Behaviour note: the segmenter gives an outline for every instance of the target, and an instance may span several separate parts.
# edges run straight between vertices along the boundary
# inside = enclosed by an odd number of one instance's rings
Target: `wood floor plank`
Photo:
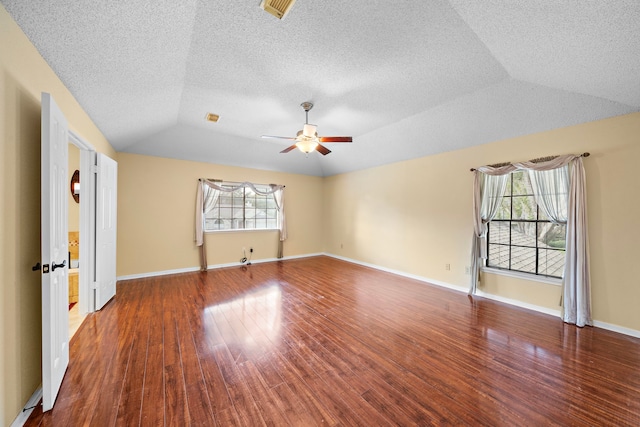
[[[265,425],[321,426],[424,425],[586,425],[640,426],[640,340],[593,327],[577,328],[557,318],[450,290],[327,257],[317,257],[118,282],[118,295],[100,311],[87,317],[70,344],[70,364],[53,411],[44,413],[36,407],[25,426],[91,425],[167,425],[248,426]]]

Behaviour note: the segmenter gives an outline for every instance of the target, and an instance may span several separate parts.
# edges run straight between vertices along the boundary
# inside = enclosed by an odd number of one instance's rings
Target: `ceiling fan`
[[[286,153],[296,148],[307,154],[314,150],[319,152],[324,155],[328,155],[331,151],[319,143],[352,143],[352,137],[345,137],[331,136],[319,137],[316,130],[318,126],[308,123],[308,113],[313,107],[313,103],[309,102],[303,102],[301,105],[305,112],[306,116],[305,123],[302,130],[298,131],[296,137],[289,137],[262,135],[262,138],[282,139],[296,141],[294,144],[281,151],[281,153]]]

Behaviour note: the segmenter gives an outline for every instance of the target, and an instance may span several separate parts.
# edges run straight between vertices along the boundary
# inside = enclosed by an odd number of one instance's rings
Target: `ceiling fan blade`
[[[278,139],[291,140],[295,140],[295,137],[274,136],[269,135],[263,135],[260,137],[265,138]]]
[[[326,136],[324,137],[320,137],[318,138],[320,142],[329,143],[341,143],[339,142],[351,143],[352,141],[352,137],[342,136]]]
[[[294,144],[295,145],[292,145],[286,148],[279,153],[287,153],[296,148],[298,147]]]
[[[331,151],[325,147],[319,144],[316,147],[316,151],[320,152],[322,155],[326,155],[330,153],[331,153]]]

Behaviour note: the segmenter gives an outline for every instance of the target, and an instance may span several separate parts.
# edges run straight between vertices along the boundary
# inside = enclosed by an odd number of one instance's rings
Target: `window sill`
[[[494,268],[486,267],[482,267],[481,270],[482,272],[510,277],[548,284],[559,286],[563,285],[562,284],[562,279],[541,276],[519,272],[507,270],[503,270]]]
[[[204,233],[207,234],[224,233],[228,233],[241,232],[239,233],[248,232],[267,232],[280,231],[276,228],[272,228],[274,229],[240,229],[218,230],[205,230]]]

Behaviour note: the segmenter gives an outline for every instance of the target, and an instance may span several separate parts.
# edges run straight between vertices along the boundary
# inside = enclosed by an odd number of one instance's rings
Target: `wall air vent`
[[[292,7],[296,0],[262,0],[260,6],[264,10],[280,19],[283,19]]]

